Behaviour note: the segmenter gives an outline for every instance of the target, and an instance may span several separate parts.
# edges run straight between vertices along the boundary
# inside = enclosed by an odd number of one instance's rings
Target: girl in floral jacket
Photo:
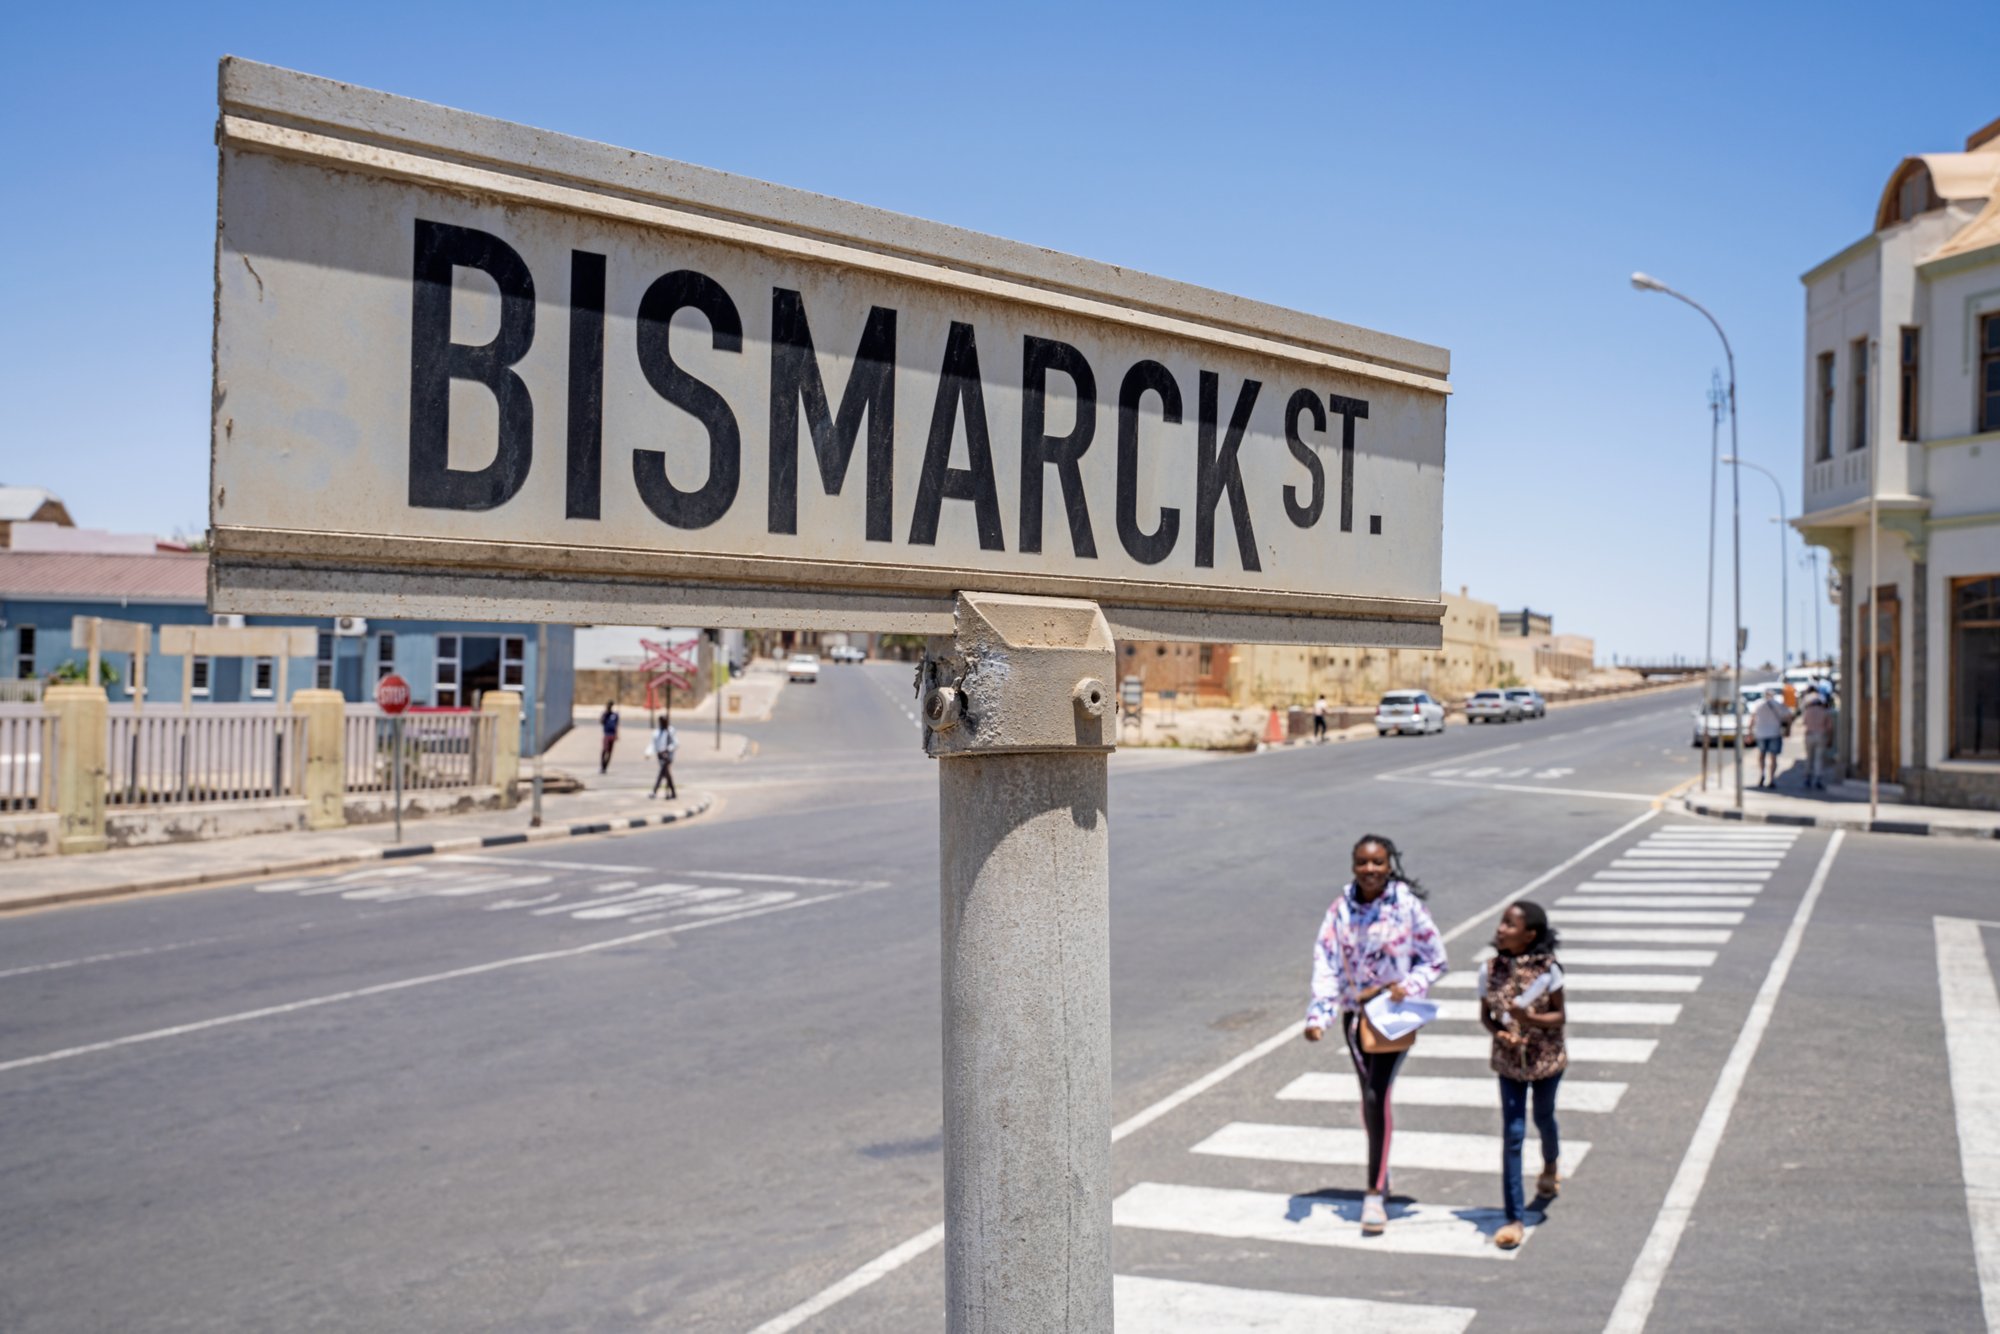
[[[1360,1086],[1362,1115],[1369,1142],[1369,1163],[1361,1220],[1364,1233],[1381,1233],[1387,1221],[1384,1197],[1389,1187],[1388,1150],[1392,1127],[1390,1089],[1406,1050],[1365,1052],[1359,1021],[1360,1008],[1376,993],[1387,989],[1395,999],[1423,996],[1448,967],[1439,934],[1424,904],[1422,888],[1404,872],[1399,851],[1390,839],[1369,833],[1353,846],[1353,878],[1329,909],[1316,942],[1312,983],[1313,999],[1306,1016],[1305,1039],[1317,1042],[1337,1014]]]

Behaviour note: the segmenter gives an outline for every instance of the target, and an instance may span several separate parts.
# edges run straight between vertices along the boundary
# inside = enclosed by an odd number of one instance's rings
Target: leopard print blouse
[[[1565,1071],[1567,1059],[1563,1025],[1554,1027],[1522,1026],[1528,1041],[1518,1046],[1493,1038],[1490,1067],[1496,1074],[1519,1081],[1533,1082]],[[1530,1014],[1541,1015],[1550,1012],[1552,994],[1561,988],[1561,971],[1551,954],[1510,957],[1498,955],[1483,968],[1483,1000],[1490,1014],[1499,1020],[1509,1005],[1551,967],[1558,971],[1555,987],[1536,999],[1529,1007]]]

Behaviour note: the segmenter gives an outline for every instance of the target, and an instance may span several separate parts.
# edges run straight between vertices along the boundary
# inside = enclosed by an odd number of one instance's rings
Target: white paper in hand
[[[1396,1041],[1436,1019],[1438,1008],[1434,1002],[1409,997],[1398,1002],[1385,990],[1368,1001],[1364,1007],[1368,1020],[1382,1037],[1390,1041]]]

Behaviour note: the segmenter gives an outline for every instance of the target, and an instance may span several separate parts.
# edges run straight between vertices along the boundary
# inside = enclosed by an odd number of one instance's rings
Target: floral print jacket
[[[1312,980],[1313,999],[1305,1019],[1306,1027],[1333,1028],[1336,1014],[1358,1012],[1363,992],[1401,982],[1410,996],[1423,997],[1448,967],[1440,936],[1424,903],[1404,882],[1392,880],[1381,896],[1366,905],[1358,901],[1356,886],[1350,882],[1328,911],[1316,942]]]

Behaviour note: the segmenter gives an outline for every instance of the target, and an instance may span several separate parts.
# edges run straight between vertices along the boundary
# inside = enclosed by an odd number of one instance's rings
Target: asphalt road
[[[1999,918],[2000,852],[1937,840],[1820,834],[1752,841],[1745,868],[1693,871],[1728,834],[1656,811],[1653,799],[1694,773],[1683,696],[1657,695],[1563,709],[1541,722],[1224,758],[1121,753],[1112,778],[1115,1110],[1128,1127],[1116,1149],[1121,1329],[1182,1327],[1207,1302],[1235,1329],[1255,1311],[1289,1328],[1595,1329],[1649,1295],[1653,1329],[1981,1329],[1983,1317],[1959,1141],[1968,1126],[2000,1137],[2000,1107],[1946,1055],[1990,1042],[1991,930],[1937,923]],[[908,669],[872,664],[785,691],[752,760],[699,778],[722,798],[710,816],[666,830],[28,914],[0,921],[0,1328],[11,1330],[754,1330],[936,1224],[941,1207],[935,776],[918,748]],[[1498,905],[1530,884],[1568,920],[1579,1013],[1564,1136],[1584,1161],[1527,1246],[1510,1259],[1481,1244],[1498,1200],[1489,1139],[1498,1122],[1482,1060],[1456,1053],[1477,1026],[1447,1013],[1407,1065],[1397,1120],[1397,1225],[1365,1249],[1343,1218],[1358,1202],[1339,1048],[1297,1043],[1312,938],[1357,835],[1372,829],[1402,843],[1466,978]],[[941,1254],[922,1245],[797,1328],[923,1331],[941,1325]],[[1641,1254],[1660,1258],[1662,1202],[1707,1163],[1656,1290],[1632,1281]],[[1189,1097],[1188,1085],[1259,1050],[1228,1077]],[[1737,1088],[1718,1127],[1716,1090]]]

